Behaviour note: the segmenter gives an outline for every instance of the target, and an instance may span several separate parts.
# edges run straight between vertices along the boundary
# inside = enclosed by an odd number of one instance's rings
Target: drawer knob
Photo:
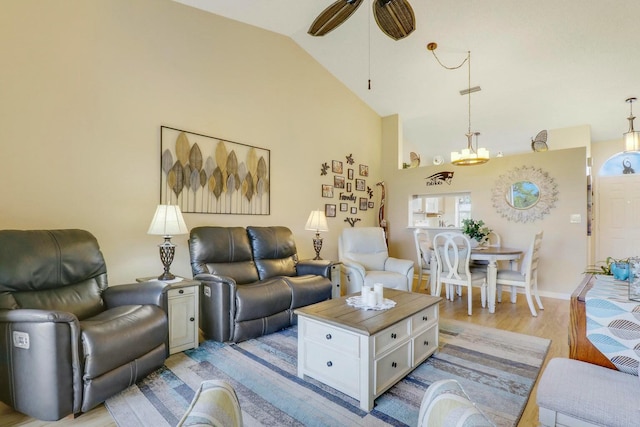
[[[428,319],[428,315],[427,317],[426,315],[422,317],[423,322],[424,321],[427,321]]]
[[[188,319],[192,322],[196,320],[195,319],[194,317],[190,317],[190,319]]]
[[[392,339],[396,339],[397,338],[397,334],[395,333],[391,333],[391,337]]]
[[[424,346],[428,346],[429,344],[429,343],[426,339],[424,342]]]
[[[326,337],[327,340],[331,340],[332,339],[332,335],[331,334],[327,334]]]
[[[396,362],[392,362],[392,364],[391,364],[393,368],[396,368],[397,367],[397,363]]]
[[[179,290],[179,293],[182,294],[184,293],[184,290],[180,289],[182,290]]]
[[[328,361],[327,364],[328,367],[332,367],[332,362],[330,361]]]

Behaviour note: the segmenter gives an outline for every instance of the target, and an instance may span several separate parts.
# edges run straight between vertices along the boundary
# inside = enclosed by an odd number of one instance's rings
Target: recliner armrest
[[[414,263],[412,260],[400,259],[392,257],[388,257],[385,263],[385,270],[394,272],[406,275],[408,274],[410,270],[414,268]]]
[[[330,272],[333,262],[326,260],[302,260],[297,263],[296,268],[298,276],[311,274],[322,276],[326,278],[330,278]]]
[[[171,286],[167,283],[159,281],[150,281],[148,282],[111,286],[106,289],[102,295],[108,309],[124,305],[155,305],[167,311],[166,300],[166,293]]]
[[[200,327],[206,339],[212,339],[221,342],[229,341],[232,337],[236,305],[235,301],[236,297],[237,284],[235,280],[227,276],[222,276],[206,273],[202,273],[194,276],[194,280],[198,280],[202,283],[200,296],[201,310],[200,323]]]
[[[79,355],[80,335],[80,327],[78,319],[72,313],[50,310],[23,309],[0,310],[0,342],[8,344],[0,347],[0,399],[18,411],[45,421],[55,421],[80,410],[82,401],[82,387],[75,386],[82,383],[82,368]]]

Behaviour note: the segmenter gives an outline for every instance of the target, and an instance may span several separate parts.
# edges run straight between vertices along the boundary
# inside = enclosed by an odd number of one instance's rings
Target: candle
[[[382,283],[377,283],[375,284],[374,285],[374,291],[376,298],[376,305],[382,304],[384,298],[383,297],[383,290],[384,288]]]

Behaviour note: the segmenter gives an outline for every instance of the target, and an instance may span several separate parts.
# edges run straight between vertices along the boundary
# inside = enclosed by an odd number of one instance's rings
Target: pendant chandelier
[[[634,97],[626,99],[630,106],[630,114],[628,118],[629,122],[629,132],[624,133],[623,137],[624,141],[624,151],[627,152],[636,151],[640,151],[640,131],[635,131],[634,129],[633,122],[635,118],[632,111],[632,103],[638,100]]]
[[[471,131],[471,93],[482,90],[479,86],[471,87],[471,55],[469,50],[467,56],[462,63],[455,67],[450,67],[443,65],[434,52],[437,47],[436,43],[432,42],[427,45],[427,49],[432,52],[437,61],[443,68],[451,70],[460,68],[466,62],[468,66],[468,88],[464,90],[460,91],[460,95],[468,95],[468,127],[466,135],[467,139],[467,147],[458,152],[458,151],[451,152],[451,163],[455,165],[462,166],[476,165],[483,164],[489,161],[489,151],[485,148],[478,146],[478,137],[480,133]],[[473,136],[475,136],[475,145],[473,142]]]

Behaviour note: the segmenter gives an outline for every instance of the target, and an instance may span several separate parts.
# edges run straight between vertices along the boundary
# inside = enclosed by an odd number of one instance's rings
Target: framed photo
[[[336,215],[336,205],[334,204],[325,204],[325,216],[328,217],[335,217]]]
[[[345,188],[345,180],[344,176],[340,175],[334,175],[334,188]]]
[[[343,174],[343,164],[341,161],[333,160],[332,163],[332,172],[338,174]]]
[[[367,210],[368,205],[368,201],[367,198],[359,198],[359,208],[362,212],[363,211]]]
[[[366,165],[360,164],[359,167],[359,175],[367,177],[368,175],[368,166]]]
[[[357,214],[357,208],[355,207],[351,207],[350,213],[353,214]]]
[[[351,192],[352,190],[352,184],[351,182],[347,182],[346,185],[346,190],[347,192]]]
[[[347,177],[349,180],[353,180],[354,176],[354,169],[349,168],[347,172]]]
[[[356,191],[365,191],[365,180],[363,179],[356,179],[355,181],[356,187]]]
[[[369,203],[368,201],[368,207],[369,209],[373,209],[374,207],[374,202],[370,201]]]
[[[341,212],[347,212],[348,210],[348,204],[346,203],[340,203],[340,204],[339,208]]]
[[[325,198],[333,198],[333,187],[332,185],[322,184],[322,197]]]

